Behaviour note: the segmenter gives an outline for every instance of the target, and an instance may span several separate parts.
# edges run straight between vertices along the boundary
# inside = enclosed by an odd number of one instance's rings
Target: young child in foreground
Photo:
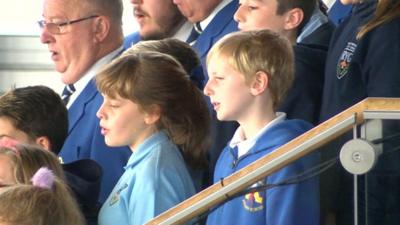
[[[219,120],[236,121],[240,124],[233,137],[218,159],[214,173],[214,182],[218,182],[260,158],[270,153],[311,128],[311,124],[301,120],[287,120],[284,113],[276,112],[277,107],[284,97],[292,82],[294,74],[294,60],[292,47],[288,40],[271,31],[265,30],[256,31],[238,32],[228,35],[219,41],[210,51],[207,58],[207,63],[209,79],[205,87],[204,92],[211,100]],[[256,225],[260,224],[287,225],[317,225],[319,221],[319,185],[317,177],[302,182],[289,185],[279,186],[264,190],[250,192],[245,195],[235,198],[216,208],[209,216],[207,221],[207,225],[249,224]],[[314,166],[318,161],[318,154],[312,154],[294,162],[251,186],[253,188],[268,185],[278,184]]]
[[[68,134],[68,114],[67,109],[59,95],[55,91],[48,87],[39,85],[23,87],[12,89],[0,96],[0,138],[10,138],[22,144],[34,145],[57,155],[62,147],[65,140]],[[68,163],[62,164],[67,184],[72,191],[84,215],[88,225],[97,225],[97,219],[100,206],[98,202],[98,198],[100,191],[102,172],[100,165],[95,161],[91,159],[81,159]],[[42,162],[39,160],[35,160],[28,158],[34,156],[39,157],[45,153],[28,154],[27,162],[22,162],[23,166],[30,162]],[[53,168],[49,168],[54,172],[57,172]],[[61,156],[59,161],[63,162]],[[33,172],[37,171],[39,165]]]
[[[0,191],[0,223],[6,225],[26,225],[30,224],[51,225],[85,225],[84,220],[75,201],[70,194],[66,185],[47,168],[41,168],[34,175],[30,184],[17,184],[7,187],[2,188]]]
[[[64,174],[61,166],[56,156],[50,152],[37,147],[38,146],[20,144],[16,141],[7,137],[0,138],[0,224],[9,225],[28,225],[32,224],[49,225],[84,225],[85,221],[76,202],[64,181]]]
[[[96,77],[97,86],[104,97],[104,101],[97,113],[107,146],[121,146],[128,145],[133,153],[125,167],[125,171],[112,192],[102,207],[99,216],[99,225],[142,225],[154,217],[193,195],[196,191],[186,165],[195,168],[205,156],[208,136],[209,113],[203,95],[190,80],[188,75],[179,63],[169,55],[156,52],[144,51],[124,55],[114,61]]]

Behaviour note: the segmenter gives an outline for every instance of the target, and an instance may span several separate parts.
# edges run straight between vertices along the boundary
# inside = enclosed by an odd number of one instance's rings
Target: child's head
[[[3,188],[0,191],[0,224],[7,225],[56,225],[83,225],[84,221],[82,216],[76,203],[70,194],[64,182],[57,177],[51,174],[51,170],[44,168],[42,168],[35,173],[29,183],[20,184],[16,184],[12,186]]]
[[[205,155],[209,130],[209,116],[207,107],[202,94],[190,81],[188,75],[179,63],[169,55],[157,52],[147,51],[143,52],[136,52],[122,56],[114,61],[96,76],[97,86],[104,97],[104,102],[97,114],[101,120],[100,122],[107,145],[116,146],[130,145],[132,149],[150,134],[157,130],[165,130],[173,142],[179,146],[189,164],[200,162]]]
[[[164,38],[166,39],[157,40],[141,41],[134,45],[123,53],[125,54],[129,54],[142,51],[153,51],[162,53],[170,55],[176,59],[182,65],[186,72],[186,73],[190,74],[194,68],[200,65],[200,60],[195,51],[188,43],[172,38]]]
[[[67,135],[68,129],[68,117],[67,110],[59,95],[49,88],[44,86],[30,86],[32,87],[17,88],[7,92],[0,97],[0,136],[7,136],[25,143],[38,144],[44,147],[45,149],[50,150],[57,154],[61,149]]]
[[[44,167],[50,168],[56,175],[62,179],[64,179],[64,173],[61,165],[56,155],[49,151],[45,150],[33,145],[27,145],[19,144],[14,140],[7,137],[2,137],[0,140],[0,159],[2,170],[0,174],[0,186],[8,186],[16,184],[28,184],[33,175],[39,168]]]
[[[239,30],[250,30],[269,29],[284,35],[290,39],[294,39],[308,21],[312,14],[317,4],[317,0],[240,0],[240,5],[235,14],[234,18],[238,23]]]
[[[204,90],[205,94],[209,96],[217,112],[217,115],[220,120],[236,120],[239,115],[249,109],[253,98],[264,96],[263,105],[270,104],[274,111],[280,103],[291,85],[294,75],[294,60],[293,51],[291,46],[287,39],[276,33],[268,30],[260,30],[258,31],[246,31],[237,32],[227,35],[215,44],[208,53],[207,62],[209,80]]]

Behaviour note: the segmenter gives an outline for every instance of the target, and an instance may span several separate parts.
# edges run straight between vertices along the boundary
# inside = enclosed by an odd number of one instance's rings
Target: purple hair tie
[[[51,189],[54,183],[55,177],[55,176],[51,170],[45,167],[41,167],[33,176],[31,180],[34,186],[35,186],[46,189]]]

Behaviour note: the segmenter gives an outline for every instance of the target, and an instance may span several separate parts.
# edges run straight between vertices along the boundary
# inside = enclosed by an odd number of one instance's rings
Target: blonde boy
[[[237,171],[270,152],[311,128],[310,124],[301,120],[287,120],[285,114],[276,112],[277,107],[283,99],[293,80],[294,61],[292,47],[288,40],[271,31],[265,30],[258,31],[238,32],[229,35],[220,40],[210,51],[207,58],[209,80],[206,85],[204,91],[210,98],[219,120],[237,121],[240,125],[227,147],[222,152],[217,162],[214,174],[214,182],[218,182],[225,177]],[[318,179],[314,178],[301,183],[284,186],[279,186],[268,190],[262,189],[233,199],[218,207],[209,216],[206,224],[211,225],[239,224],[310,225],[318,224],[319,218]],[[295,162],[251,186],[262,188],[263,185],[277,185],[304,171],[316,162],[316,155],[312,155]]]
[[[318,124],[321,101],[326,54],[326,48],[322,46],[314,44],[310,45],[296,44],[296,39],[311,16],[314,9],[317,4],[317,0],[240,0],[240,5],[233,17],[238,24],[238,29],[244,31],[266,29],[275,31],[289,39],[294,48],[295,62],[295,78],[292,85],[285,98],[279,105],[278,109],[286,113],[289,119],[303,119],[315,125]],[[324,39],[330,39],[331,32],[322,32],[316,36],[329,36]]]

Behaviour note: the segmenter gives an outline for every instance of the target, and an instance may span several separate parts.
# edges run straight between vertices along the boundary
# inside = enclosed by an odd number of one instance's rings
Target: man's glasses
[[[41,29],[43,29],[46,27],[48,31],[52,34],[61,34],[63,31],[63,27],[86,20],[94,18],[99,17],[98,15],[93,15],[86,17],[70,21],[63,22],[57,23],[47,22],[44,20],[40,20],[39,19],[38,24]]]

